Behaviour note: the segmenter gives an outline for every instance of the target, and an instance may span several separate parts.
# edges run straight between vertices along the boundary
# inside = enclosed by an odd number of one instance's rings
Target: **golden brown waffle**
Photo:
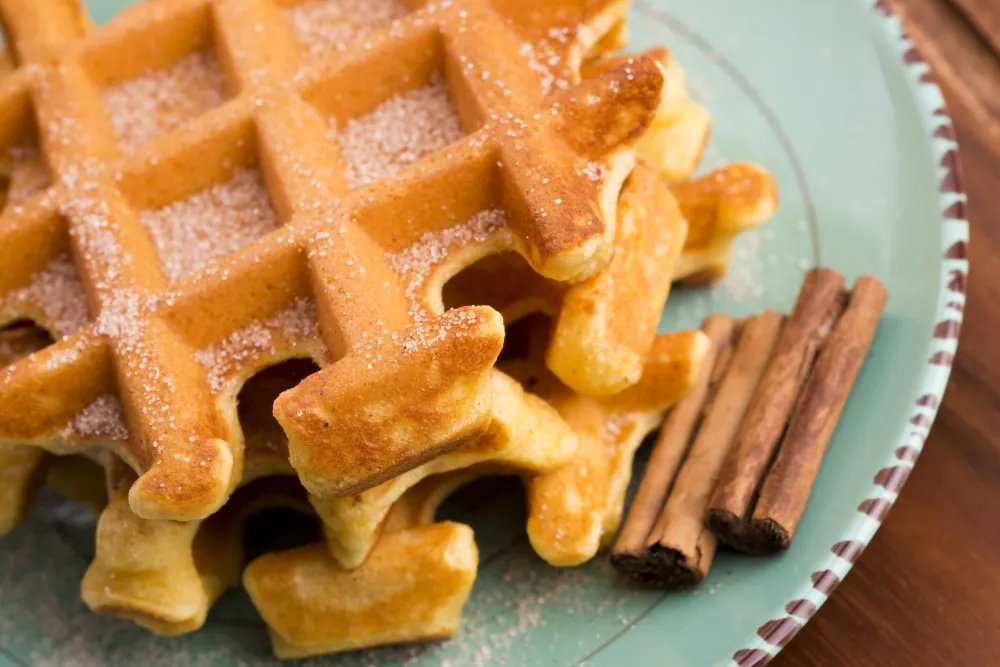
[[[560,475],[553,474],[577,452],[577,438],[565,420],[542,399],[526,392],[502,372],[493,371],[493,420],[487,435],[352,498],[311,498],[323,521],[334,560],[318,555],[317,546],[269,557],[245,576],[279,579],[298,569],[299,558],[339,573],[342,568],[371,568],[365,557],[383,548],[379,536],[403,525],[401,507],[414,506],[412,486],[425,477],[467,479],[490,473],[519,474],[527,480],[544,475],[529,488],[544,488],[554,498],[533,505],[532,517],[546,510],[545,522],[564,527],[556,533],[540,534],[537,517],[531,523],[540,554],[566,565],[559,551],[571,544],[577,559],[584,560],[595,553],[601,535],[582,534],[577,525],[582,521],[613,526],[620,509],[623,478],[627,478],[632,453],[665,406],[695,377],[700,352],[698,336],[664,337],[645,377],[665,392],[628,412],[610,399],[570,399],[571,394],[549,376],[549,393],[568,405],[572,419],[605,414],[622,429],[613,459],[592,461],[596,442],[607,440],[609,432],[593,433],[589,422],[574,424],[591,452]],[[117,502],[102,515],[96,560],[89,570],[83,589],[86,602],[95,610],[125,616],[167,635],[199,628],[212,602],[225,589],[216,571],[206,578],[191,554],[198,543],[217,538],[221,529],[236,537],[240,531],[220,526],[229,519],[213,518],[202,524],[186,524],[182,531],[172,522],[143,520],[132,513],[119,492]],[[309,369],[287,363],[260,372],[243,386],[240,404],[240,423],[246,444],[246,482],[266,475],[289,474],[282,431],[261,407],[269,405],[276,395],[296,382]],[[156,567],[136,574],[134,561],[118,562],[138,532],[166,559]],[[591,505],[570,511],[564,500],[581,482],[582,470],[589,474]],[[425,509],[411,525],[431,522],[435,505],[448,494],[436,483],[437,502],[421,501]],[[282,596],[281,604],[313,609],[319,602],[302,593],[294,597]],[[364,645],[379,643],[380,634],[369,631],[354,635]],[[312,647],[309,652],[341,650],[344,639]],[[275,633],[275,646],[281,655],[293,655],[286,639]],[[621,205],[618,214],[629,217],[641,199]],[[279,603],[264,592],[257,604],[268,608]],[[379,559],[379,571],[392,566],[393,558],[385,553]],[[203,548],[228,553],[223,545],[210,541]],[[613,401],[639,395],[645,383]],[[544,342],[546,330],[534,331],[533,343]],[[642,226],[649,211],[642,209],[633,212]],[[295,637],[294,622],[285,620],[286,635]],[[540,375],[543,370],[536,360],[530,371]],[[545,542],[557,533],[559,544]],[[328,626],[317,635],[330,637]],[[383,631],[392,632],[392,625],[383,624]],[[343,601],[329,608],[342,610]],[[351,586],[352,596],[361,590]]]
[[[37,489],[44,479],[45,473],[43,462],[45,452],[37,448],[23,446],[0,449],[0,536],[8,534],[24,517]]]
[[[669,189],[652,170],[639,164],[626,183],[619,204],[615,259],[606,269],[590,279],[572,286],[548,280],[533,273],[520,257],[511,253],[493,256],[469,268],[446,286],[445,297],[449,306],[473,303],[488,304],[502,313],[509,324],[533,312],[542,312],[555,318],[547,355],[548,365],[563,381],[578,391],[599,395],[611,395],[638,381],[653,340],[669,290],[672,274],[686,239],[687,225]],[[503,274],[504,280],[490,279]]]
[[[558,307],[560,315],[549,349],[549,361],[565,362],[571,377],[594,384],[625,367],[632,376],[625,379],[634,385],[647,361],[670,281],[670,265],[676,260],[684,239],[685,225],[667,188],[651,170],[637,168],[627,182],[619,206],[615,257],[609,267],[591,279],[567,288],[559,283],[540,278],[528,268],[511,271],[501,263],[509,256],[499,255],[474,266],[450,284],[450,296],[463,289],[469,302],[492,303],[502,311],[507,322],[513,322],[536,309],[550,313]],[[336,498],[312,498],[312,502],[323,522],[332,553],[344,567],[358,567],[374,544],[382,522],[391,505],[413,484],[428,476],[476,465],[531,476],[550,471],[565,463],[576,447],[567,443],[572,434],[561,418],[534,395],[527,395],[502,373],[495,373],[493,423],[486,435],[356,496]],[[696,366],[690,349],[677,348],[678,358]],[[619,316],[628,327],[613,327],[611,315]],[[553,303],[544,303],[545,289],[550,288]],[[547,332],[539,332],[540,340],[547,338]]]
[[[622,49],[627,41],[626,16],[631,0],[548,0],[542,3],[531,0],[489,0],[490,4],[503,15],[522,40],[520,54],[537,77],[542,91],[546,94],[566,89],[579,82],[587,60],[605,52]],[[670,90],[665,87],[664,94],[670,96]]]
[[[345,567],[357,568],[375,545],[376,552],[383,542],[375,542],[383,531],[391,531],[399,519],[385,518],[394,502],[420,479],[455,469],[459,479],[495,472],[522,474],[527,480],[565,464],[576,451],[577,439],[563,419],[538,397],[526,393],[501,372],[493,371],[494,419],[488,435],[350,499],[311,499],[323,518],[331,550]],[[95,609],[135,618],[162,633],[185,632],[200,625],[212,601],[222,590],[215,576],[206,586],[192,560],[192,543],[203,530],[193,524],[181,535],[171,522],[149,522],[135,516],[126,506],[102,516],[97,558],[84,585],[85,599]],[[621,479],[626,478],[632,453],[666,403],[653,403],[613,415],[626,428],[612,460],[580,461],[565,472],[537,485],[554,497],[546,521],[565,526],[556,545],[545,541],[553,534],[533,536],[539,551],[555,562],[569,562],[559,553],[571,543],[575,559],[587,559],[595,552],[602,533],[584,534],[576,525],[589,520],[591,525],[613,524],[621,501]],[[241,422],[247,444],[247,474],[243,479],[282,472],[282,432],[260,416],[259,406],[268,404],[278,392],[298,379],[281,376],[290,370],[287,364],[255,375],[241,393]],[[674,348],[662,340],[657,358],[645,376],[660,384],[669,402],[685,381],[694,377],[698,356],[698,339],[686,334],[674,339]],[[116,560],[116,554],[127,552],[129,540],[114,539],[141,530],[157,532],[162,524],[170,547],[160,544],[159,553],[175,555],[158,569],[145,572],[139,578]],[[571,513],[562,501],[580,482],[581,470],[592,476],[591,505]],[[313,547],[268,559],[270,578],[280,577],[279,564],[292,568],[298,557],[324,562]],[[601,414],[613,402],[577,398],[582,409],[572,417]],[[609,434],[588,431],[593,423],[575,424],[591,449]],[[164,590],[154,582],[173,581],[171,596],[149,599],[143,592]],[[294,597],[294,604],[310,608],[317,602]],[[380,567],[388,567],[393,559],[383,554]],[[564,388],[560,400],[574,405]],[[628,215],[632,202],[620,208],[621,215]],[[535,342],[544,341],[544,330],[535,334]],[[331,560],[328,566],[337,572],[342,566]],[[422,522],[430,522],[433,513],[424,512]],[[550,503],[536,503],[534,514]],[[538,374],[543,371],[536,362],[531,371]],[[332,650],[339,645],[323,644],[324,650]],[[250,475],[250,469],[261,469],[260,475]],[[260,605],[273,605],[277,602],[261,600]],[[639,386],[625,395],[638,395]],[[562,386],[553,380],[550,388]],[[447,494],[438,491],[439,500]]]
[[[764,167],[743,163],[733,163],[697,178],[673,184],[671,190],[689,224],[689,232],[684,250],[675,267],[674,277],[689,285],[716,281],[724,276],[729,267],[733,244],[739,235],[764,223],[774,215],[778,205],[777,187],[773,177]]]
[[[521,474],[527,483],[529,499],[528,533],[537,552],[555,565],[572,565],[591,558],[618,527],[634,452],[645,435],[658,423],[663,411],[684,394],[696,378],[708,342],[699,331],[659,336],[642,382],[614,398],[584,398],[566,389],[544,368],[537,344],[534,359],[508,364],[533,391],[550,400],[577,432],[582,447],[570,464],[541,474],[524,463],[510,464],[533,448],[540,457],[558,448],[545,430],[527,431],[528,444],[498,436],[501,426],[483,438],[482,451],[502,444],[492,458],[467,446],[463,459],[459,449],[442,457],[452,464],[422,471],[429,476],[410,474],[366,492],[355,500],[366,508],[353,514],[345,503],[339,507],[350,515],[342,526],[350,531],[378,516],[381,535],[362,564],[347,570],[321,544],[263,556],[246,567],[243,580],[257,609],[268,624],[275,654],[286,659],[392,643],[449,637],[455,630],[475,577],[477,557],[470,529],[455,523],[432,523],[438,505],[458,487],[484,474]],[[382,502],[390,495],[396,499],[390,509]],[[531,331],[536,342],[544,331]]]
[[[615,258],[605,270],[574,286],[551,281],[537,275],[514,253],[487,258],[447,285],[445,293],[447,304],[488,304],[501,311],[509,324],[530,312],[542,311],[556,318],[547,357],[547,365],[565,384],[586,395],[611,395],[638,381],[668,294],[670,278],[696,284],[717,280],[727,272],[734,238],[769,219],[777,207],[777,193],[773,178],[764,168],[735,163],[699,179],[686,180],[698,167],[708,135],[709,124],[692,124],[684,118],[705,113],[688,100],[685,72],[666,49],[654,49],[646,55],[662,64],[667,82],[653,125],[638,142],[641,161],[624,186],[619,203]],[[628,61],[627,55],[595,55],[582,62],[580,75],[590,78]],[[490,275],[505,275],[504,281],[491,280]],[[664,170],[665,162],[675,166]]]
[[[588,395],[612,395],[639,380],[669,292],[670,279],[701,283],[722,278],[728,267],[733,243],[738,235],[761,224],[773,214],[778,200],[772,175],[753,165],[733,164],[694,180],[668,186],[652,169],[640,162],[627,181],[619,203],[618,251],[612,263],[596,276],[572,286],[541,278],[513,253],[494,256],[472,266],[447,285],[444,294],[447,305],[488,304],[502,313],[509,324],[532,312],[543,312],[555,318],[546,358],[548,366],[565,384]]]
[[[604,399],[589,399],[568,390],[545,370],[541,358],[508,366],[522,379],[530,394],[504,373],[494,372],[495,397],[493,425],[486,435],[401,476],[349,499],[310,499],[322,521],[331,552],[342,567],[359,567],[375,544],[393,504],[422,479],[447,473],[470,477],[488,474],[517,474],[534,489],[539,480],[554,479],[540,484],[541,492],[531,491],[529,506],[529,532],[539,532],[537,552],[555,564],[568,564],[556,554],[560,545],[549,545],[540,532],[543,523],[559,527],[558,535],[577,546],[588,538],[579,534],[574,524],[579,514],[604,523],[604,516],[620,511],[633,453],[647,433],[658,424],[663,412],[684,394],[697,378],[706,344],[699,332],[663,335],[655,342],[641,382],[624,393]],[[572,505],[564,496],[583,489],[566,489],[589,475],[588,499]],[[596,555],[599,537],[576,548],[580,551],[593,549],[577,563]],[[593,450],[618,451],[613,462],[589,460],[598,456]],[[534,331],[535,343],[545,340],[545,330]],[[595,432],[597,422],[608,430]]]
[[[7,534],[23,519],[35,492],[45,477],[45,451],[29,446],[0,447],[0,536]],[[6,366],[50,344],[52,340],[44,330],[27,322],[0,329],[0,366]]]
[[[529,514],[528,536],[537,554],[551,564],[561,566],[577,565],[591,559],[615,534],[621,517],[634,454],[645,437],[660,424],[665,411],[683,397],[697,381],[708,346],[707,338],[699,330],[657,335],[653,343],[639,382],[614,396],[592,397],[579,394],[569,389],[545,368],[537,351],[527,361],[506,363],[504,368],[557,410],[578,437],[579,449],[570,464],[557,470],[530,478],[527,484]]]
[[[19,66],[0,84],[0,175],[7,184],[0,225],[0,253],[15,245],[33,250],[0,271],[0,326],[22,318],[39,324],[58,341],[0,374],[0,473],[16,481],[0,491],[0,531],[16,522],[41,478],[98,508],[106,501],[88,475],[72,476],[47,451],[91,454],[107,465],[111,497],[99,520],[96,555],[83,583],[83,598],[93,610],[129,618],[163,635],[200,628],[213,602],[239,579],[245,519],[260,508],[283,506],[320,514],[328,542],[261,556],[244,569],[243,580],[283,659],[452,635],[477,573],[478,554],[468,526],[433,522],[436,508],[455,488],[483,474],[519,474],[527,486],[531,544],[552,565],[575,565],[592,558],[618,527],[634,451],[697,377],[706,342],[700,332],[654,333],[673,278],[699,283],[722,277],[735,236],[769,217],[777,204],[773,179],[762,168],[738,164],[692,181],[711,127],[708,114],[688,99],[683,70],[665,49],[637,58],[606,54],[625,43],[625,0],[464,0],[433,6],[412,0],[153,0],[89,35],[75,1],[0,2],[0,11]],[[10,336],[10,362],[50,342],[36,329]],[[507,343],[502,370],[492,368],[503,339],[503,324],[508,324],[538,311],[555,319],[526,321]]]
[[[95,557],[82,583],[83,600],[95,611],[127,618],[162,635],[182,634],[200,628],[214,600],[239,580],[246,518],[263,509],[285,507],[312,514],[303,489],[290,475],[291,468],[270,467],[283,447],[283,433],[267,412],[262,415],[255,407],[272,402],[277,393],[300,379],[304,366],[286,363],[256,375],[240,393],[241,423],[247,445],[247,470],[260,470],[263,476],[237,491],[221,511],[203,521],[179,522],[143,519],[132,512],[127,500],[128,482],[135,474],[120,464],[110,465],[111,501],[99,519]],[[262,556],[251,564],[244,575],[248,590],[271,626],[276,651],[283,658],[397,641],[444,636],[454,630],[475,575],[477,560],[470,529],[450,523],[447,528],[429,527],[399,538],[382,540],[357,576],[337,567],[323,544]],[[433,518],[405,520],[399,513],[385,533],[420,528]],[[415,558],[422,563],[421,576],[404,583],[397,573]],[[306,572],[309,585],[288,585]],[[305,634],[311,626],[313,635],[325,639],[319,645]],[[311,620],[295,615],[298,607],[305,608]]]
[[[648,164],[656,169],[665,180],[672,183],[691,178],[699,165],[711,131],[711,117],[708,111],[691,100],[688,93],[686,72],[670,51],[664,48],[655,48],[645,52],[646,56],[660,63],[665,77],[664,93],[654,122],[642,138],[638,148],[640,157]],[[599,53],[587,58],[581,65],[581,75],[586,78],[595,76],[619,66],[633,56],[616,53],[605,54]]]
[[[482,466],[429,477],[407,490],[392,506],[382,525],[382,535],[365,562],[357,569],[344,569],[321,544],[264,556],[251,563],[244,572],[244,583],[258,611],[268,624],[274,650],[279,658],[295,658],[405,641],[419,641],[448,637],[457,629],[463,608],[477,574],[478,554],[469,527],[450,522],[433,523],[437,508],[455,489],[486,473]]]
[[[101,513],[97,528],[95,556],[84,577],[81,588],[82,599],[93,611],[126,618],[161,635],[183,634],[201,628],[211,606],[225,591],[238,583],[243,562],[244,527],[248,518],[260,510],[282,507],[309,513],[309,507],[301,487],[291,479],[276,478],[261,480],[236,492],[224,508],[204,521],[180,522],[144,519],[134,514],[127,501],[127,483],[134,479],[134,473],[112,465],[112,485],[109,502]]]
[[[81,456],[55,457],[36,447],[28,446],[0,447],[0,536],[7,534],[23,519],[36,491],[43,481],[67,496],[78,499],[96,512],[104,505],[103,475],[98,464]],[[51,344],[52,338],[44,329],[23,321],[0,330],[0,366],[8,365]]]
[[[128,504],[127,491],[136,474],[117,460],[108,461],[108,506],[101,511],[97,530],[95,555],[82,584],[83,601],[93,610],[130,619],[160,634],[176,635],[200,628],[212,604],[226,589],[238,583],[241,566],[244,523],[251,514],[262,509],[281,506],[311,513],[304,491],[295,479],[287,457],[287,438],[270,413],[272,403],[281,392],[295,385],[315,368],[306,360],[293,360],[267,368],[249,379],[240,390],[237,425],[244,441],[246,466],[241,488],[220,511],[203,521],[181,522],[145,519],[136,515]]]
[[[441,315],[434,292],[446,277],[486,254],[511,248],[552,280],[581,280],[604,268],[612,257],[617,192],[632,163],[635,144],[661,104],[662,68],[650,59],[635,60],[543,99],[534,72],[518,56],[522,44],[499,14],[472,0],[419,7],[388,27],[374,29],[351,49],[332,47],[327,57],[301,45],[281,10],[265,0],[161,0],[136,6],[90,33],[74,1],[3,2],[0,11],[19,69],[0,81],[0,147],[36,146],[52,185],[43,193],[6,208],[0,220],[1,319],[54,317],[38,283],[60,275],[58,304],[75,307],[57,343],[0,372],[0,443],[34,445],[63,454],[108,447],[140,474],[128,493],[131,507],[140,518],[189,520],[205,517],[221,507],[244,473],[243,443],[233,427],[238,384],[257,369],[291,356],[309,356],[325,367],[277,402],[276,414],[290,437],[290,458],[307,488],[320,495],[348,494],[372,486],[484,432],[490,418],[489,371],[503,339],[500,318],[487,308],[467,308]],[[423,115],[427,129],[399,145],[378,145],[378,128]],[[441,261],[441,238],[452,239],[461,226],[472,234]],[[415,289],[410,270],[430,257],[435,265]]]
[[[248,565],[242,580],[255,606],[268,625],[275,654],[282,660],[390,644],[447,638],[456,631],[477,573],[478,553],[471,528],[451,521],[387,532],[364,564],[353,571],[340,568],[322,544],[262,556]]]
[[[203,523],[212,530],[199,530],[204,524],[199,521],[181,522],[149,520],[137,517],[129,506],[127,486],[111,494],[108,506],[102,511],[97,530],[95,559],[86,572],[81,587],[82,600],[94,611],[123,617],[160,634],[175,635],[201,628],[210,604],[238,578],[241,553],[241,538],[229,531],[231,523],[228,511],[219,512]]]
[[[377,541],[384,520],[393,504],[410,488],[429,476],[476,466],[486,469],[530,476],[556,470],[570,461],[577,449],[577,439],[563,419],[543,400],[524,391],[518,383],[497,370],[492,375],[494,396],[492,422],[485,435],[384,483],[349,498],[310,498],[322,521],[331,553],[340,565],[352,569],[362,564]]]

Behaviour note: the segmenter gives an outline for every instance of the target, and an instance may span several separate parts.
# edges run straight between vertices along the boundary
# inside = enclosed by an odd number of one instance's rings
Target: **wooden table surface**
[[[857,565],[818,614],[771,666],[988,667],[1000,664],[1000,569],[996,565],[1000,551],[1000,0],[888,0],[935,71],[953,113],[962,155],[972,231],[970,250],[971,271],[965,321],[951,383],[926,448],[893,510]]]

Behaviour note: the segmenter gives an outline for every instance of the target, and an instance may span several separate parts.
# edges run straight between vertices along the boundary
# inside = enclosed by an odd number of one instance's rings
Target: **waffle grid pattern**
[[[655,65],[629,67],[543,99],[537,76],[517,57],[521,44],[499,15],[477,2],[454,0],[421,7],[351,50],[337,51],[328,58],[306,58],[278,5],[268,0],[196,0],[144,3],[90,32],[75,2],[1,0],[0,13],[18,68],[0,83],[0,146],[14,146],[35,132],[54,185],[21,205],[9,206],[0,218],[0,295],[20,289],[57,257],[70,255],[85,288],[93,323],[0,372],[0,441],[34,444],[64,454],[106,443],[65,435],[73,417],[110,394],[118,397],[130,437],[112,449],[141,474],[130,494],[132,509],[143,518],[198,519],[217,510],[240,481],[243,454],[223,414],[236,408],[217,395],[194,353],[259,320],[272,317],[303,296],[314,301],[327,367],[323,381],[349,391],[361,373],[391,383],[408,375],[371,367],[372,348],[388,369],[423,358],[405,354],[416,339],[441,355],[456,347],[456,337],[503,335],[490,309],[469,308],[442,314],[406,297],[401,279],[387,258],[425,237],[494,207],[504,209],[507,228],[490,238],[489,251],[515,248],[543,275],[562,280],[581,280],[609,262],[614,219],[599,204],[616,199],[619,183],[593,178],[595,167],[643,131],[640,122],[611,132],[620,109],[650,100],[653,113],[662,79]],[[466,137],[367,189],[350,190],[336,145],[327,138],[330,117],[338,127],[391,97],[426,83],[436,71],[444,74]],[[241,168],[259,170],[280,227],[171,285],[139,212],[157,209],[224,182]],[[129,154],[122,154],[101,90],[207,50],[225,74],[225,102]],[[464,250],[467,262],[489,252]],[[437,450],[417,452],[411,467]],[[476,360],[483,375],[493,359]]]

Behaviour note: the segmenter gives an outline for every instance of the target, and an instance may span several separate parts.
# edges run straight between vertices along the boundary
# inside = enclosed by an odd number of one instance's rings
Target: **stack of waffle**
[[[769,218],[777,204],[774,183],[765,169],[739,164],[693,179],[711,125],[708,113],[688,99],[683,71],[666,50],[619,56],[626,37],[625,0],[440,0],[149,0],[95,30],[75,0],[0,0],[10,66],[0,81],[0,141],[6,185],[0,232],[0,532],[13,530],[44,481],[99,511],[95,557],[82,583],[83,600],[95,611],[126,617],[163,635],[196,631],[221,593],[242,581],[270,629],[276,654],[286,658],[446,636],[455,631],[476,574],[478,554],[469,526],[433,520],[437,506],[452,490],[481,475],[512,474],[523,478],[528,497],[527,533],[538,556],[557,567],[591,560],[617,530],[636,447],[696,380],[709,343],[700,331],[656,334],[672,281],[710,282],[724,276],[735,237]],[[244,561],[243,528],[249,515],[274,506],[318,515],[325,541]]]

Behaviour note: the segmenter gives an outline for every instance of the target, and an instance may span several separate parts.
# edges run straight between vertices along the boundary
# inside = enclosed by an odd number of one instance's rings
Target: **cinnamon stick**
[[[670,487],[687,449],[695,429],[729,365],[735,338],[739,329],[739,323],[735,318],[725,315],[711,315],[703,321],[702,329],[711,341],[711,346],[704,360],[701,375],[696,385],[673,409],[668,416],[653,448],[643,477],[620,534],[612,550],[611,559],[615,567],[637,579],[643,579],[648,575],[647,542],[650,532],[660,513]]]
[[[745,530],[757,492],[776,451],[798,397],[811,370],[820,348],[843,311],[846,299],[843,275],[831,269],[817,268],[807,274],[791,314],[781,333],[772,358],[765,372],[721,473],[710,502],[706,520],[708,526],[720,541],[745,551],[755,552],[764,547],[755,543],[756,532]]]
[[[663,509],[646,542],[648,546],[647,566],[643,571],[643,582],[666,588],[684,588],[699,583],[706,576],[715,552],[716,539],[704,526],[704,514],[718,475],[751,399],[771,355],[783,321],[782,314],[768,311],[748,320],[744,326],[727,371],[704,417]]]
[[[828,444],[874,338],[887,298],[886,290],[878,280],[869,276],[861,276],[856,281],[846,309],[827,339],[792,415],[786,435],[761,491],[747,529],[756,534],[755,540],[770,550],[786,549],[790,544],[803,513]]]

